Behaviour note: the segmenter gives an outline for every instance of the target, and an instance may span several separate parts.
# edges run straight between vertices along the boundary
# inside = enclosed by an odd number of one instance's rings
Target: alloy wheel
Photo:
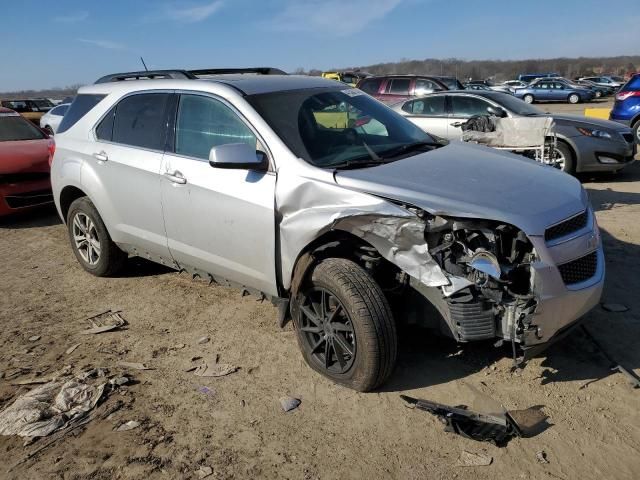
[[[91,266],[96,265],[100,259],[101,247],[96,227],[94,223],[89,216],[81,212],[77,212],[73,219],[73,237],[76,249],[84,261]]]
[[[553,157],[553,161],[552,166],[559,169],[564,171],[566,162],[566,159],[564,153],[560,150],[562,149],[554,148]]]
[[[357,344],[353,324],[341,301],[330,291],[321,287],[315,287],[305,293],[303,302],[300,308],[300,327],[305,348],[309,353],[312,360],[320,367],[334,374],[342,374],[347,372],[352,366],[356,357]]]

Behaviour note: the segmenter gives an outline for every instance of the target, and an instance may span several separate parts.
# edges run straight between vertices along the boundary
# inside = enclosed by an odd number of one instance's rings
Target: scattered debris
[[[18,397],[15,402],[0,413],[0,435],[18,435],[23,437],[46,436],[58,430],[71,426],[82,421],[101,399],[105,390],[105,383],[98,383],[94,385],[86,382],[90,378],[98,375],[80,376],[68,381],[54,380],[44,384]]]
[[[280,403],[281,406],[284,412],[288,412],[295,409],[301,404],[301,400],[300,399],[288,396],[284,396],[279,399]]]
[[[30,336],[28,340],[32,342],[36,342],[36,341],[40,340],[41,336],[39,335]]]
[[[64,353],[68,355],[74,352],[81,344],[82,343],[77,343],[68,348]]]
[[[488,466],[492,464],[493,458],[492,456],[484,454],[477,454],[463,450],[456,464],[456,466],[466,467],[471,466]]]
[[[143,363],[132,362],[120,361],[119,363],[118,361],[118,366],[125,368],[133,369],[138,370],[150,370],[153,368],[148,367]]]
[[[445,425],[445,431],[452,432],[467,438],[479,441],[487,441],[493,443],[497,446],[504,446],[513,436],[520,436],[520,431],[516,423],[507,412],[491,414],[479,413],[469,410],[466,405],[460,405],[455,407],[401,395],[402,398],[410,408],[417,408],[436,415]]]
[[[539,463],[543,464],[547,464],[549,463],[546,452],[543,450],[536,452],[536,458]]]
[[[199,479],[203,479],[213,474],[213,470],[211,467],[207,466],[201,466],[196,472],[197,475]]]
[[[581,327],[584,334],[591,342],[602,355],[611,363],[609,368],[613,371],[617,371],[621,373],[626,376],[631,386],[635,389],[640,388],[640,378],[632,371],[626,368],[614,360],[593,336],[586,327],[587,326],[583,325]]]
[[[203,336],[197,340],[197,344],[204,344],[209,342],[210,340],[211,339],[207,336]]]
[[[108,382],[112,385],[120,386],[127,385],[130,381],[129,377],[124,376],[120,376],[122,377],[115,377]]]
[[[185,348],[187,346],[183,343],[180,343],[175,345],[171,347],[170,346],[170,350],[177,350]]]
[[[229,364],[217,364],[211,365],[205,362],[204,362],[194,370],[194,375],[202,377],[219,377],[228,375],[235,372],[239,370],[239,367]]]
[[[603,309],[609,312],[616,313],[620,313],[628,311],[629,309],[626,305],[613,303],[602,303],[601,305]]]
[[[121,316],[119,312],[113,312],[110,310],[107,311],[87,319],[92,326],[91,328],[78,332],[83,335],[98,334],[118,329],[127,324],[126,320]]]
[[[197,388],[199,392],[209,396],[215,396],[216,393],[215,390],[209,387],[205,386],[201,386]]]
[[[140,426],[140,423],[134,420],[129,421],[122,424],[118,427],[115,430],[119,432],[132,430]]]
[[[535,405],[526,409],[518,410],[511,410],[508,412],[510,416],[516,423],[521,437],[526,438],[531,438],[543,432],[551,426],[548,422],[549,417],[542,410],[543,406],[539,405]]]

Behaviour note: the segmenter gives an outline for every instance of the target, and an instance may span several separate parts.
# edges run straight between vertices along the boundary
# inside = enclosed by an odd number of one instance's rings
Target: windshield
[[[407,156],[413,154],[423,146],[433,148],[441,144],[403,117],[358,89],[322,89],[297,90],[254,95],[245,97],[274,130],[295,155],[318,167],[327,168],[368,166],[372,163],[384,163],[401,154]]]
[[[7,141],[37,140],[46,138],[45,134],[24,118],[16,115],[10,115],[4,116],[0,113],[0,142]]]
[[[544,112],[537,108],[509,94],[497,92],[487,97],[498,103],[506,109],[518,115],[528,116],[544,114]]]

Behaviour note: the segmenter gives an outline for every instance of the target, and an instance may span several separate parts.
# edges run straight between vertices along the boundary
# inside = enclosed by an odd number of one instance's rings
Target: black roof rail
[[[287,75],[287,73],[279,69],[271,67],[254,67],[250,68],[216,68],[206,69],[188,70],[187,72],[197,77],[202,76],[233,74],[247,74],[270,75]]]
[[[185,70],[151,70],[149,71],[145,71],[127,72],[111,74],[101,77],[95,82],[96,84],[130,80],[147,79],[194,79],[198,77]]]
[[[279,69],[270,67],[256,67],[252,68],[217,68],[190,70],[182,70],[178,69],[168,70],[156,70],[116,73],[107,75],[100,78],[95,82],[96,84],[130,80],[135,80],[146,79],[150,80],[155,79],[195,79],[201,77],[230,74],[247,74],[270,75],[287,75],[287,73]]]

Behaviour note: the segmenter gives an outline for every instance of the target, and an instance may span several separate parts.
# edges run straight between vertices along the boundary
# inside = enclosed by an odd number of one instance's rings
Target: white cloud
[[[187,7],[182,6],[176,3],[166,6],[164,12],[163,19],[174,20],[187,23],[195,23],[205,20],[218,11],[223,6],[224,2],[221,0],[216,0],[206,4]]]
[[[64,23],[77,23],[81,22],[85,20],[89,17],[89,13],[85,11],[79,11],[77,12],[73,12],[65,15],[61,15],[53,17],[53,22]]]
[[[107,40],[103,40],[87,39],[79,38],[78,41],[87,44],[99,47],[100,48],[114,50],[125,50],[127,49],[125,45],[115,42]]]
[[[272,29],[283,31],[309,31],[345,36],[359,32],[375,21],[383,18],[398,6],[403,0],[292,0],[285,7],[283,11],[274,18],[269,24]]]

